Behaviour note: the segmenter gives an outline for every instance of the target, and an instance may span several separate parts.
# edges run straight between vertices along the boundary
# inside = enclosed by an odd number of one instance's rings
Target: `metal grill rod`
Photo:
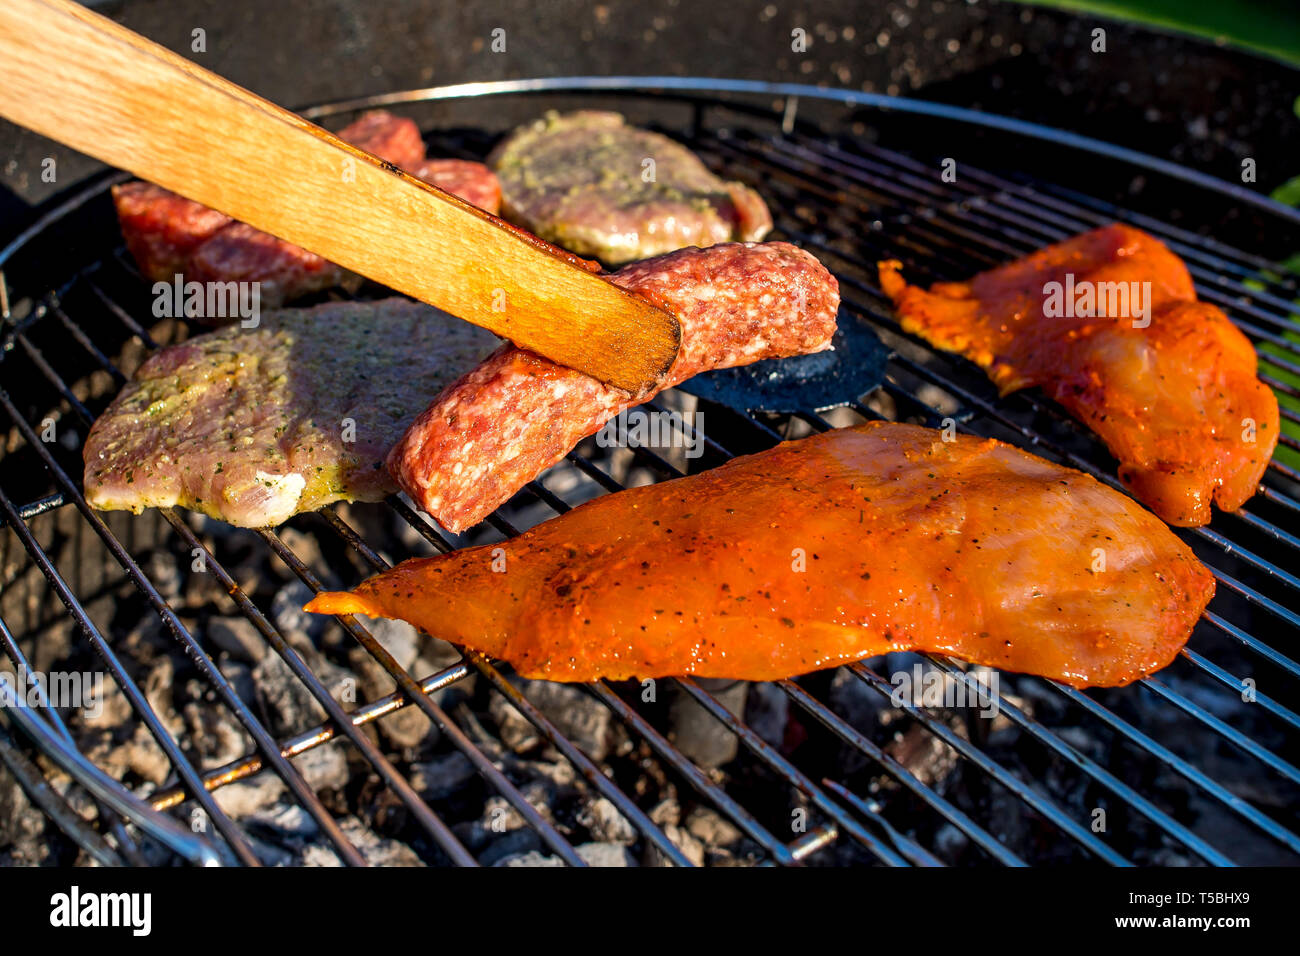
[[[507,799],[524,820],[562,860],[572,866],[587,865],[571,846],[489,759],[419,686],[391,655],[353,615],[335,615],[340,624],[385,669],[398,685],[443,732],[451,743],[464,754],[494,789]],[[325,589],[322,582],[282,541],[274,531],[258,530],[256,532],[305,584],[316,594]]]
[[[58,794],[43,777],[39,768],[20,751],[4,725],[0,723],[0,762],[12,775],[30,801],[49,817],[101,866],[116,867],[124,864],[123,857]],[[137,854],[131,861],[140,860]]]
[[[795,865],[802,857],[777,839],[742,806],[731,797],[664,737],[639,713],[614,692],[604,680],[587,685],[592,693],[627,725],[635,729],[660,758],[664,760],[698,792],[725,814],[748,836],[771,854],[771,861],[784,866]],[[829,833],[836,834],[834,827],[830,826]]]
[[[808,794],[819,808],[836,819],[837,823],[885,862],[891,865],[907,865],[905,861],[877,838],[841,812],[819,792],[812,782],[785,761],[763,741],[745,727],[738,727],[752,735],[752,741],[740,733],[741,739],[775,770],[785,776],[787,771],[793,771],[790,783]],[[716,717],[720,711],[729,717],[724,722],[734,733],[738,728],[731,725],[736,719],[696,684],[685,688],[695,697]],[[388,564],[353,533],[343,537],[355,548],[379,571]],[[637,450],[645,451],[663,467],[671,472],[680,474],[660,458],[644,449]],[[508,522],[500,518],[499,524],[511,535],[518,533]],[[487,663],[480,655],[471,654],[470,659],[477,657]]]
[[[248,865],[260,865],[250,846],[235,826],[201,786],[198,773],[170,736],[138,687],[125,670],[47,554],[18,515],[7,495],[0,489],[0,509],[27,551],[104,662],[115,682],[168,758],[172,765],[239,858]],[[76,776],[84,768],[71,758],[56,734],[45,732],[33,742],[49,746],[52,758],[71,760],[65,770],[77,777],[79,783],[117,809],[112,795],[96,792],[92,775]],[[0,402],[22,427],[26,425],[16,413],[6,393],[0,390]],[[26,733],[44,729],[37,724],[27,724],[15,715]]]
[[[364,865],[364,858],[347,839],[296,769],[283,758],[270,735],[261,725],[160,595],[127,551],[88,504],[76,486],[12,404],[6,394],[0,392],[0,401],[30,446],[37,451],[51,473],[135,584],[183,647],[189,657],[275,767],[286,784],[334,843],[344,859],[354,865]],[[226,828],[238,833],[233,823],[217,806],[201,783],[201,777],[187,760],[185,779],[193,794],[229,840]],[[47,368],[51,383],[87,427],[93,422],[93,417],[62,380],[42,359],[44,372]],[[239,835],[244,848],[240,855],[260,866],[247,842]],[[161,723],[145,701],[151,720],[162,730]],[[59,580],[55,585],[68,588],[51,564],[50,569]],[[29,352],[40,352],[20,335]],[[177,753],[181,753],[164,729],[163,734]],[[101,636],[97,645],[103,644],[101,655],[109,650]],[[218,810],[214,817],[210,808]]]
[[[1210,864],[1216,866],[1235,866],[1233,861],[1183,825],[1158,808],[1148,799],[1091,759],[1063,741],[1059,736],[1043,730],[1040,725],[999,692],[999,711],[1056,754],[1084,772]],[[980,686],[950,658],[945,660],[936,656],[930,658],[943,672],[967,685],[972,691],[980,692]]]
[[[839,799],[849,805],[861,815],[882,829],[895,848],[913,865],[921,867],[946,867],[944,863],[909,837],[899,832],[884,816],[878,804],[873,801],[869,802],[853,793],[845,787],[830,779],[823,779],[822,785]]]
[[[803,709],[833,732],[837,737],[873,759],[893,777],[930,806],[946,820],[997,861],[1008,866],[1022,867],[1028,864],[962,811],[923,782],[899,762],[820,702],[793,680],[777,682],[783,691]],[[828,788],[843,798],[847,795],[860,800],[842,785],[826,782]]]
[[[260,755],[254,752],[205,772],[204,781],[206,787],[211,790],[251,776],[262,770],[264,766]],[[297,756],[336,739],[341,730],[330,720],[312,728],[289,737],[280,742],[282,756],[287,757]],[[349,723],[358,728],[396,712],[410,703],[398,690],[347,713]],[[420,683],[427,693],[432,693],[464,677],[468,672],[466,664],[459,663],[426,678]],[[185,801],[183,789],[174,786],[156,791],[150,801],[155,810],[167,810]]]
[[[1236,677],[1214,663],[1186,647],[1182,650],[1181,655],[1196,667],[1205,672],[1233,692],[1239,694],[1247,688],[1243,680]],[[1300,716],[1262,693],[1255,692],[1255,702],[1296,729],[1300,729]]]
[[[221,866],[221,856],[209,841],[181,826],[171,818],[153,813],[148,805],[123,788],[58,735],[48,732],[41,721],[25,707],[16,706],[5,710],[7,718],[22,729],[44,755],[55,763],[99,801],[113,809],[116,813],[134,820],[143,831],[184,858],[203,866]],[[259,865],[254,856],[252,865]]]
[[[1143,687],[1179,708],[1229,741],[1236,747],[1294,783],[1300,783],[1300,770],[1209,712],[1173,689],[1157,676],[1149,676],[1141,682]]]
[[[143,865],[144,860],[130,835],[122,825],[122,817],[114,816],[104,804],[96,801],[95,805],[103,821],[110,821],[109,829],[117,843],[118,849],[131,865]],[[52,706],[43,684],[32,679],[30,691],[35,691],[39,708],[48,718],[49,729],[75,747],[75,742],[57,708]],[[4,618],[0,618],[0,641],[5,653],[17,668],[18,674],[35,674],[36,670],[22,650]],[[22,763],[27,759],[20,753],[14,752],[14,774],[20,780],[24,779]],[[119,865],[100,858],[98,845],[82,843],[78,842],[104,865],[111,866]],[[66,802],[52,793],[48,797],[57,805],[66,806]],[[77,814],[73,814],[86,829],[91,830]],[[56,817],[61,812],[56,809]],[[115,851],[113,857],[118,858]]]
[[[300,655],[256,607],[213,554],[170,509],[164,509],[165,517],[190,548],[202,550],[208,568],[218,579],[244,616],[251,621],[266,640],[327,713],[332,731],[341,730],[420,824],[452,861],[462,866],[478,866],[477,862],[446,825],[418,795],[411,784],[401,775],[370,738],[365,735],[335,700]],[[275,750],[285,757],[284,750],[278,743]]]
[[[1073,819],[1051,799],[1012,774],[977,748],[956,734],[947,726],[909,701],[903,700],[902,708],[934,735],[1036,811],[1077,843],[1107,863],[1117,866],[1132,866],[1129,861],[1099,839],[1096,835]],[[861,662],[846,665],[853,674],[886,699],[890,699],[893,686],[876,672]]]
[[[509,683],[484,655],[471,651],[464,655],[510,703],[523,716],[547,738],[579,772],[588,784],[612,802],[626,819],[630,822],[669,859],[679,866],[691,866],[690,861],[656,824],[602,773],[589,757],[562,735],[552,722],[515,687]],[[375,551],[349,526],[339,517],[332,505],[320,512],[327,524],[365,559],[376,573],[389,569],[391,564]]]
[[[791,785],[806,795],[817,809],[833,819],[861,844],[889,866],[909,866],[908,861],[846,814],[823,793],[819,787],[751,729],[729,711],[711,694],[700,687],[691,677],[680,677],[672,679],[737,737],[747,748]]]
[[[999,709],[1042,744],[1080,769],[1090,777],[1123,799],[1171,836],[1179,840],[1204,858],[1219,865],[1230,865],[1231,861],[1125,784],[1025,714],[999,692]],[[956,676],[969,685],[970,676],[939,656],[927,654],[925,656],[945,672]],[[815,428],[824,431],[833,427],[815,412],[805,412],[801,416]]]
[[[1058,690],[1128,739],[1235,812],[1293,851],[1300,852],[1300,837],[1274,821],[1241,798],[1191,764],[1114,714],[1082,692],[1054,683]]]

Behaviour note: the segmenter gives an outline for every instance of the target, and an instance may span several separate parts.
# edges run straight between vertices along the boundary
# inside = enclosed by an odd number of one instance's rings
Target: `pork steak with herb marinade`
[[[502,217],[573,253],[619,265],[693,246],[704,247],[735,240],[760,241],[773,227],[770,211],[758,193],[742,183],[723,181],[685,146],[663,135],[627,124],[619,113],[580,110],[570,114],[551,113],[514,131],[496,147],[487,160],[500,180]]]
[[[307,309],[267,312],[255,329],[234,325],[163,349],[149,358],[95,423],[86,441],[84,484],[88,502],[97,509],[141,511],[148,507],[183,506],[243,527],[267,527],[334,501],[380,501],[396,489],[383,463],[390,448],[434,395],[483,359],[499,343],[494,335],[437,310],[399,297],[375,302],[331,303]]]

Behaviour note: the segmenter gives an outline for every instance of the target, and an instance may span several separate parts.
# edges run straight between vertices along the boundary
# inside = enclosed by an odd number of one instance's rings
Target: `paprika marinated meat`
[[[1233,511],[1254,494],[1280,435],[1277,397],[1257,376],[1257,356],[1251,343],[1218,307],[1197,301],[1191,278],[1182,261],[1156,239],[1131,227],[1114,224],[1085,233],[964,281],[937,283],[927,291],[904,282],[897,261],[880,263],[881,286],[894,303],[903,328],[944,349],[960,353],[980,365],[1003,394],[1035,385],[1099,435],[1119,462],[1119,477],[1135,495],[1171,525],[1194,526],[1209,523],[1212,503]]]
[[[347,592],[321,593],[306,607],[310,612],[403,618],[431,635],[507,660],[521,676],[569,682],[682,675],[747,680],[774,680],[891,651],[925,651],[1085,686],[1125,685],[1167,665],[1180,650],[1214,590],[1214,577],[1167,527],[1133,501],[1090,477],[991,439],[956,437],[909,424],[870,423],[787,443],[692,476],[601,497],[506,541],[402,563]]]

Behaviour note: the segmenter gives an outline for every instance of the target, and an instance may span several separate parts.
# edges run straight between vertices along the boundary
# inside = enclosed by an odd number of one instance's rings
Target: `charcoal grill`
[[[618,108],[688,143],[719,174],[760,188],[776,213],[776,234],[816,253],[841,281],[844,321],[861,322],[878,335],[889,357],[876,387],[781,413],[708,405],[707,454],[694,468],[827,428],[885,416],[1004,439],[1117,486],[1114,463],[1096,440],[1035,392],[999,399],[976,368],[901,332],[875,282],[874,262],[899,257],[913,280],[956,279],[1106,221],[1128,221],[1159,236],[1189,264],[1201,297],[1224,307],[1261,349],[1263,378],[1282,398],[1286,431],[1259,493],[1242,511],[1181,534],[1214,571],[1219,591],[1178,662],[1126,690],[1080,691],[1037,678],[1004,674],[1000,687],[1001,730],[905,699],[889,732],[865,727],[838,704],[833,684],[883,702],[892,693],[890,658],[776,684],[790,711],[786,740],[772,739],[729,710],[718,686],[683,678],[672,683],[739,744],[738,756],[721,770],[694,763],[635,684],[592,683],[587,689],[628,733],[642,757],[737,828],[752,848],[742,862],[782,866],[850,861],[902,866],[1062,862],[1227,864],[1300,861],[1296,638],[1300,638],[1300,455],[1300,330],[1297,279],[1281,265],[1300,217],[1248,190],[1151,157],[1045,128],[933,104],[809,87],[741,81],[617,77],[488,83],[414,91],[317,107],[306,115],[334,127],[365,107],[426,111],[430,154],[482,158],[498,131],[452,124],[443,111],[509,104],[528,113],[576,102]],[[338,623],[398,685],[392,694],[345,708],[229,567],[241,548],[268,548],[314,592],[330,573],[346,584],[411,554],[410,537],[376,532],[380,512],[438,551],[504,534],[621,484],[584,444],[463,540],[445,535],[396,497],[381,506],[329,508],[291,523],[321,543],[320,560],[302,559],[278,530],[221,532],[173,509],[136,516],[93,512],[81,494],[79,447],[91,423],[145,352],[186,330],[153,320],[125,290],[144,287],[118,237],[106,194],[119,173],[97,177],[0,251],[4,346],[0,398],[8,434],[0,480],[5,588],[23,588],[21,609],[0,620],[0,644],[15,667],[32,669],[33,639],[70,621],[75,641],[89,645],[173,768],[165,785],[132,792],[89,759],[57,710],[9,708],[0,722],[0,759],[59,831],[100,863],[139,863],[146,839],[193,863],[262,863],[261,847],[214,799],[221,787],[262,774],[276,774],[345,864],[366,860],[290,759],[317,748],[347,747],[405,814],[405,831],[427,862],[477,864],[442,805],[417,793],[400,755],[369,730],[405,708],[419,708],[443,731],[442,745],[465,754],[487,793],[505,799],[552,857],[581,866],[567,827],[527,799],[489,741],[439,704],[440,692],[476,674],[491,694],[501,694],[572,767],[579,785],[608,799],[636,831],[637,846],[676,866],[693,862],[629,785],[592,759],[524,694],[502,666],[473,653],[434,674],[408,675],[360,619]],[[279,738],[240,696],[139,556],[155,540],[196,558],[327,714],[327,722]],[[130,672],[114,627],[86,608],[117,584],[131,589],[251,742],[242,759],[209,767],[182,749]],[[1040,146],[1122,169],[1129,178],[1170,183],[1182,198],[1178,225],[1057,176],[1035,157]],[[960,165],[956,182],[942,181],[939,160],[906,137],[888,137],[888,117],[919,118],[951,139],[991,136],[996,162]],[[1252,224],[1239,244],[1204,234],[1215,207],[1245,209]],[[950,760],[942,776],[920,771],[895,745],[908,732]],[[632,448],[635,473],[661,480],[681,472],[653,448]],[[974,671],[949,659],[931,661],[943,674],[974,685]],[[76,442],[42,441],[42,425],[53,417]]]

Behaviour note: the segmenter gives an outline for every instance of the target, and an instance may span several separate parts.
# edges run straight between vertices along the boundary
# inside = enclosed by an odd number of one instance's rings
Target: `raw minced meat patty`
[[[651,395],[634,396],[508,343],[437,397],[394,446],[387,465],[404,491],[448,530],[459,532],[479,521],[618,413],[648,399]],[[710,369],[739,366],[766,359],[818,352],[831,347],[839,301],[838,282],[814,256],[785,242],[721,244],[707,249],[690,248],[624,267],[609,277],[615,284],[657,302],[678,316],[683,336],[676,361],[650,394]]]
[[[562,115],[554,112],[511,133],[487,159],[501,181],[503,217],[577,254],[596,257],[610,264],[621,264],[691,246],[704,247],[732,240],[757,241],[772,229],[772,217],[761,197],[746,185],[720,180],[686,147],[664,136],[626,124],[622,116],[613,112],[583,111]]]
[[[272,309],[292,300],[337,285],[359,285],[359,277],[318,255],[153,184],[139,181],[113,187],[113,198],[127,246],[144,276],[152,280],[171,282],[176,274],[197,282],[261,282],[259,304]],[[425,147],[416,123],[383,111],[370,111],[337,134],[341,139],[399,166],[411,174],[494,214],[499,210],[500,190],[495,174],[483,164],[453,159],[424,159]]]
[[[381,500],[396,489],[383,464],[391,446],[433,396],[480,361],[499,343],[494,335],[430,307],[395,298],[369,303],[336,303],[264,314],[256,329],[234,325],[161,350],[148,359],[93,426],[85,446],[84,486],[89,504],[104,511],[180,505],[244,527],[265,527],[337,500]]]

